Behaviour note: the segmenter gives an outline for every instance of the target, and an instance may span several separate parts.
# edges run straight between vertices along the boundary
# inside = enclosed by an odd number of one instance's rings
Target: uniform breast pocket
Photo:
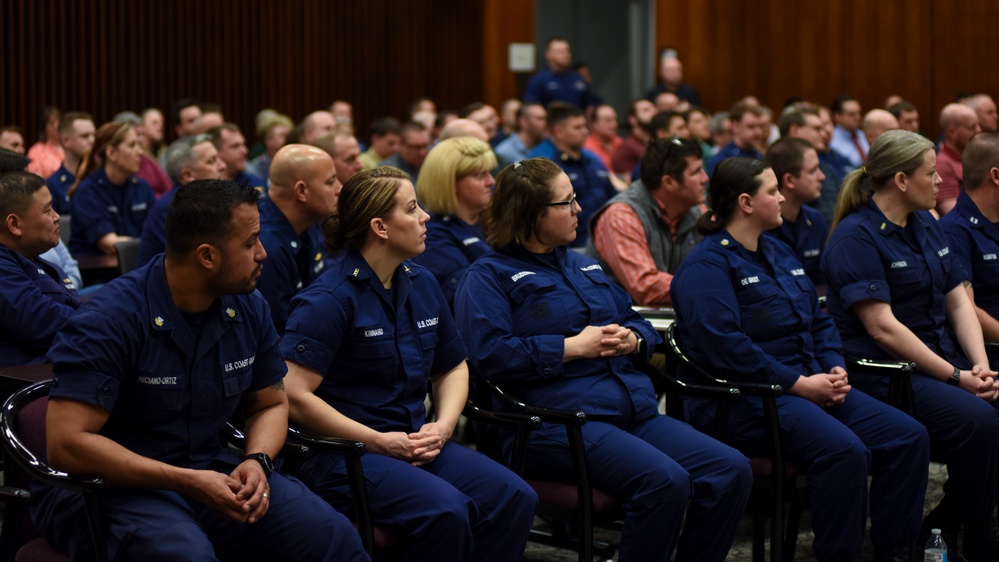
[[[788,296],[774,282],[758,282],[743,286],[737,292],[737,296],[744,330],[754,339],[759,339],[755,336],[765,336],[775,325],[784,321],[793,314]]]
[[[617,307],[614,301],[610,281],[601,269],[592,269],[584,272],[586,279],[591,283],[584,288],[586,301],[590,308],[592,317],[592,322],[597,325],[616,322],[618,318]]]
[[[393,380],[397,369],[397,354],[394,339],[383,339],[376,339],[353,340],[346,343],[343,355],[346,360],[345,363],[351,367],[347,369],[338,369],[334,376],[338,377],[352,373],[363,378],[368,382],[379,380],[384,382]]]
[[[556,280],[548,277],[534,275],[529,278],[520,279],[509,292],[515,319],[524,330],[530,330],[530,334],[518,331],[519,334],[526,335],[537,333],[560,333],[566,329],[568,322],[564,307],[560,298]]]
[[[890,286],[895,287],[895,286],[912,285],[920,283],[924,277],[924,273],[916,268],[906,267],[907,268],[889,269],[886,275],[887,280]],[[928,277],[928,271],[926,276]]]

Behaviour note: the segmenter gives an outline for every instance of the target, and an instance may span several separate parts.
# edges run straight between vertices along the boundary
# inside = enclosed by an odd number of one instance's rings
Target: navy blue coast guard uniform
[[[758,252],[749,251],[724,230],[707,236],[682,263],[671,284],[671,297],[676,310],[680,343],[694,361],[741,382],[780,385],[786,393],[776,400],[785,453],[791,461],[804,467],[812,494],[814,539],[813,552],[819,560],[846,558],[860,551],[866,526],[868,475],[873,476],[870,503],[872,544],[886,546],[903,545],[918,538],[928,474],[929,437],[918,421],[854,388],[847,395],[844,404],[823,408],[809,400],[786,392],[802,376],[828,372],[835,367],[845,367],[839,336],[830,318],[819,309],[815,288],[791,247],[769,236],[760,236]],[[744,397],[732,408],[729,431],[732,444],[749,454],[767,454],[768,435],[760,398]],[[714,421],[714,402],[695,398],[688,405],[694,425],[710,429]]]
[[[102,254],[96,243],[108,233],[137,237],[141,235],[143,224],[149,211],[155,203],[155,196],[152,189],[146,181],[135,176],[130,176],[123,185],[113,185],[108,179],[103,169],[97,169],[81,181],[73,196],[73,210],[69,248],[74,256]]]
[[[975,296],[975,305],[994,317],[999,318],[999,225],[991,222],[981,213],[976,204],[963,190],[958,197],[955,208],[940,220],[940,225],[947,235],[955,261],[960,264],[967,278],[972,284]],[[994,353],[990,353],[991,366],[994,371],[999,367],[999,359]]]
[[[874,300],[888,303],[895,318],[909,329],[933,351],[962,369],[970,367],[969,361],[960,353],[945,326],[945,294],[963,284],[964,275],[939,224],[930,213],[923,211],[908,214],[907,227],[902,228],[888,220],[872,199],[863,208],[845,218],[834,231],[826,247],[821,267],[827,282],[827,307],[840,332],[845,350],[859,355],[891,359],[869,335],[851,307],[861,301]],[[911,377],[916,407],[914,417],[926,426],[932,441],[944,445],[949,479],[945,490],[955,498],[964,521],[984,521],[996,508],[999,473],[999,417],[993,405],[943,381],[918,373]],[[850,381],[855,387],[882,398],[887,396],[887,379],[853,372]]]
[[[295,296],[281,349],[287,359],[325,376],[315,393],[340,413],[377,431],[417,432],[426,422],[425,400],[430,376],[446,373],[464,360],[466,351],[436,280],[428,271],[406,260],[395,272],[391,290],[387,290],[359,252],[351,249],[333,268]],[[362,457],[373,522],[395,534],[407,537],[407,558],[412,560],[487,561],[503,562],[521,559],[536,508],[537,496],[525,482],[501,465],[460,445],[448,441],[435,461],[416,467],[393,457],[370,453]],[[303,463],[299,475],[313,489],[339,509],[351,510],[349,488],[342,456],[315,455]]]
[[[650,380],[633,366],[632,358],[624,356],[563,362],[565,337],[579,334],[585,327],[618,324],[633,330],[652,346],[662,341],[655,329],[631,308],[630,297],[607,278],[596,261],[561,246],[548,254],[535,255],[523,249],[488,253],[473,264],[459,286],[454,305],[460,329],[470,347],[470,360],[482,375],[502,383],[512,394],[530,404],[585,411],[589,420],[582,428],[592,485],[621,498],[626,512],[620,547],[620,560],[668,560],[677,549],[677,560],[723,561],[732,543],[752,483],[748,460],[739,452],[708,437],[683,422],[658,414],[656,397]],[[564,427],[547,425],[532,435],[526,470],[532,475],[545,477],[573,474]]]
[[[423,253],[413,258],[414,262],[430,270],[436,278],[449,305],[453,307],[455,289],[470,264],[490,250],[480,225],[467,223],[455,215],[432,215],[426,226],[426,248]]]
[[[81,304],[75,283],[57,266],[41,259],[30,260],[5,246],[0,245],[0,310],[0,326],[0,367],[41,363],[57,331]]]
[[[99,433],[136,453],[174,466],[215,470],[228,474],[242,461],[242,456],[220,446],[219,431],[236,409],[243,395],[281,382],[286,371],[267,306],[259,294],[222,296],[202,315],[185,315],[175,307],[166,280],[162,256],[145,266],[113,281],[86,303],[57,336],[49,355],[54,364],[55,382],[49,396],[87,403],[108,410],[109,418]],[[349,521],[295,479],[274,472],[270,478],[270,506],[266,515],[253,525],[233,521],[190,498],[168,490],[110,487],[104,493],[111,560],[173,561],[180,560],[217,560],[216,550],[226,558],[320,561],[369,559]],[[33,491],[32,520],[48,541],[77,561],[94,558],[81,495],[65,490],[38,486]]]
[[[311,225],[299,236],[280,209],[269,199],[261,199],[258,204],[261,222],[261,242],[268,255],[258,282],[258,288],[269,304],[275,327],[279,335],[284,332],[293,295],[316,279],[324,270],[326,257],[325,246],[319,225]]]

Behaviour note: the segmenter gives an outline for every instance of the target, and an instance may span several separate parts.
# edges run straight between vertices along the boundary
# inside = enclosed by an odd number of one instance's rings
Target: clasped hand
[[[229,475],[210,470],[194,470],[193,482],[186,490],[189,495],[224,516],[239,522],[254,523],[260,520],[266,513],[269,507],[269,484],[261,466],[254,460],[247,460],[242,463]]]
[[[615,324],[603,326],[587,326],[583,331],[567,340],[572,340],[572,344],[578,347],[579,354],[585,358],[591,358],[608,357],[618,355],[625,355],[632,352],[637,344],[637,336],[628,328]]]
[[[390,432],[382,433],[378,443],[373,448],[376,452],[408,462],[415,466],[419,466],[433,461],[439,454],[452,433],[442,425],[436,422],[423,424],[419,431],[411,433],[397,432]]]

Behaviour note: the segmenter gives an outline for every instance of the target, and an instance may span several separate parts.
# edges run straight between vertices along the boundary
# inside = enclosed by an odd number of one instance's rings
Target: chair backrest
[[[6,455],[4,466],[5,482],[9,485],[27,488],[30,483],[30,476],[15,463],[11,457],[16,456],[29,462],[33,459],[45,461],[46,455],[46,419],[48,392],[51,386],[51,381],[44,381],[22,389],[9,398],[0,415],[0,426],[3,430],[3,444]]]
[[[60,237],[63,243],[68,245],[70,241],[71,231],[71,215],[67,214],[62,214],[59,219]]]
[[[139,237],[126,240],[115,243],[114,247],[118,258],[119,270],[122,275],[134,270],[137,266],[140,241]]]

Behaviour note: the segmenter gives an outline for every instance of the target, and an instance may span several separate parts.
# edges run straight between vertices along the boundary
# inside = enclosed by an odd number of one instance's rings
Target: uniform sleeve
[[[740,308],[729,271],[722,265],[701,259],[692,262],[688,259],[681,266],[673,280],[671,288],[671,295],[689,342],[695,342],[696,357],[729,376],[741,378],[749,382],[765,382],[779,385],[786,389],[791,387],[802,374],[782,364],[755,344],[743,329]]]
[[[55,382],[50,392],[51,397],[65,398],[97,406],[111,413],[117,399],[128,365],[135,364],[133,354],[141,347],[138,339],[139,327],[127,327],[95,307],[80,311],[70,319],[58,333],[47,356],[53,364]]]
[[[60,302],[45,294],[34,281],[28,277],[18,264],[4,259],[0,264],[0,279],[3,279],[3,287],[0,291],[0,332],[5,340],[16,343],[34,351],[36,355],[42,355],[48,350],[57,332],[75,312],[74,308]]]
[[[253,380],[248,391],[256,391],[271,386],[284,379],[287,372],[287,367],[280,349],[280,338],[271,321],[269,306],[260,294],[254,293],[251,297],[256,307],[258,336],[259,345],[253,367]]]
[[[558,334],[516,337],[511,300],[496,276],[486,268],[472,267],[458,286],[455,301],[455,313],[458,327],[467,344],[471,363],[485,378],[494,377],[512,381],[530,381],[538,377],[547,378],[555,377],[562,372],[564,349],[564,337]]]
[[[280,345],[281,352],[286,360],[292,361],[324,376],[329,370],[343,341],[347,336],[351,320],[337,299],[329,291],[305,289],[293,297],[285,333]]]
[[[274,327],[279,334],[285,331],[288,318],[288,311],[296,289],[292,274],[296,266],[288,254],[273,237],[264,235],[261,240],[268,256],[263,265],[257,288],[269,305]]]
[[[644,228],[635,212],[625,203],[615,203],[608,206],[595,224],[593,238],[594,247],[616,276],[618,281],[638,305],[664,305],[670,303],[669,288],[672,276],[669,272],[659,271],[653,259]]]
[[[435,293],[441,304],[439,311],[437,330],[438,343],[435,350],[433,363],[428,374],[432,376],[446,373],[465,360],[468,354],[465,344],[458,330],[453,316],[451,312],[449,304],[444,301],[444,296],[437,286],[428,284],[427,289]]]
[[[843,238],[825,249],[822,261],[822,271],[829,291],[837,291],[844,309],[849,309],[856,303],[866,300],[874,300],[891,304],[890,289],[883,265],[880,259],[880,251],[872,241],[864,237],[852,235]]]
[[[545,105],[542,101],[541,97],[543,85],[543,82],[540,71],[532,77],[528,83],[523,95],[523,103],[528,104],[540,104]]]
[[[949,245],[953,263],[961,268],[966,279],[973,282],[972,253],[973,244],[971,234],[968,230],[957,225],[955,221],[941,221],[941,226],[945,231]]]
[[[72,219],[73,234],[81,233],[83,239],[78,243],[92,251],[96,251],[96,243],[106,234],[115,232],[114,226],[107,211],[106,206],[88,185],[82,190],[78,190],[73,196],[74,213]]]
[[[458,283],[471,263],[452,236],[442,227],[428,228],[426,242],[426,251],[412,259],[414,262],[429,270],[437,280],[444,297],[449,307],[453,305],[456,290]]]

